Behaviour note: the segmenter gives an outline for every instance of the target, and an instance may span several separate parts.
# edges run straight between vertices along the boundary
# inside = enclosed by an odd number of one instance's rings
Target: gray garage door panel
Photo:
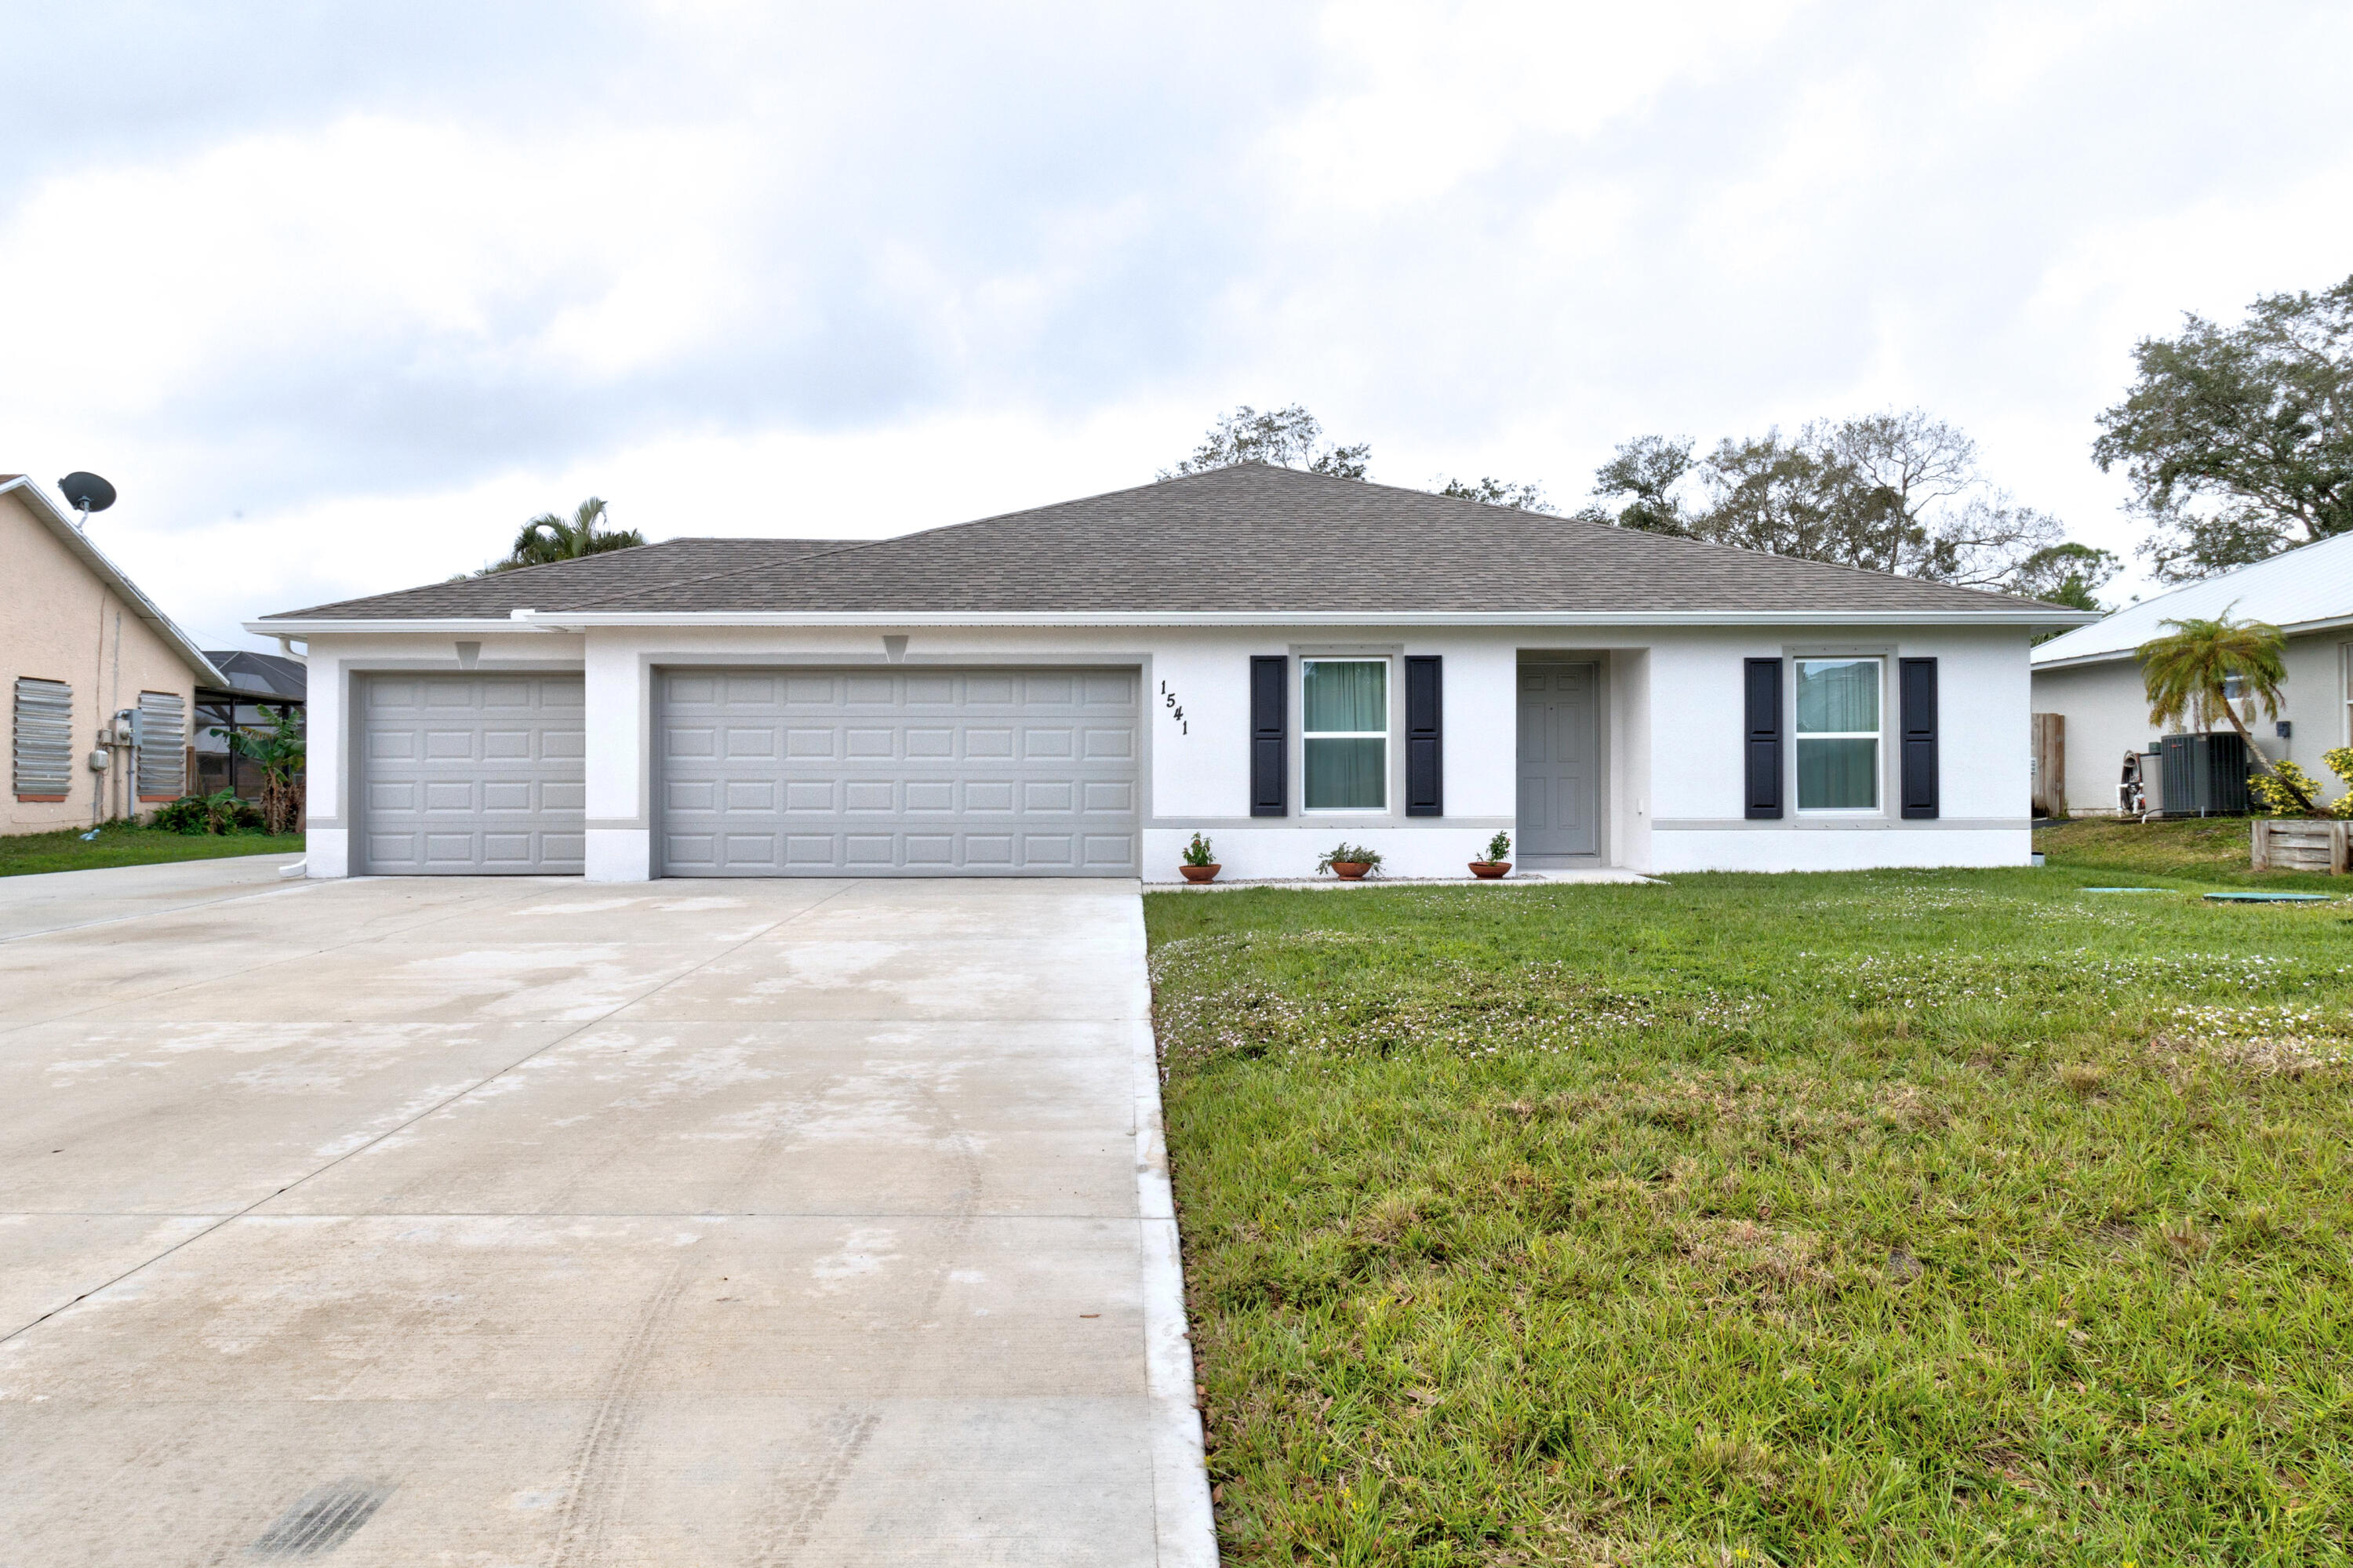
[[[820,669],[677,670],[661,672],[658,768],[662,871],[670,875],[909,874],[1138,874],[1140,819],[1138,674],[1132,669],[989,669],[841,672]]]
[[[363,755],[360,830],[363,871],[378,874],[580,874],[585,861],[585,688],[582,675],[451,674],[425,676],[374,675],[364,680],[360,732]]]

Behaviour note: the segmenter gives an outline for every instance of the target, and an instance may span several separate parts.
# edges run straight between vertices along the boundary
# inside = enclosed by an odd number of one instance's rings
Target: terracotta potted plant
[[[1378,871],[1383,860],[1379,852],[1363,846],[1352,845],[1344,841],[1318,860],[1317,874],[1328,873],[1347,880],[1358,880]]]
[[[1487,880],[1501,879],[1512,870],[1508,857],[1511,846],[1510,835],[1504,832],[1498,832],[1487,846],[1485,859],[1469,863],[1469,868],[1475,877]]]
[[[1209,841],[1197,832],[1181,855],[1180,871],[1187,881],[1196,884],[1205,884],[1213,881],[1222,867],[1215,860]]]

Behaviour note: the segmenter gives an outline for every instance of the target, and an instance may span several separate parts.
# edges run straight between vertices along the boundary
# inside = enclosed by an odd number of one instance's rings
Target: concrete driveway
[[[339,1564],[1206,1564],[1215,1561],[1159,1129],[1137,886],[1120,883],[848,881],[592,885],[547,878],[280,883],[268,861],[0,879],[0,1566],[319,1560]]]

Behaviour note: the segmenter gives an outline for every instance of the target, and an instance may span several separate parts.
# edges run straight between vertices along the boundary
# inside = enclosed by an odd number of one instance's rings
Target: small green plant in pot
[[[1364,846],[1350,844],[1344,841],[1319,859],[1316,869],[1319,874],[1329,874],[1349,880],[1360,879],[1377,872],[1382,863],[1381,853]]]
[[[1181,854],[1180,871],[1187,881],[1198,884],[1212,881],[1220,870],[1210,842],[1205,836],[1197,832]]]
[[[1490,841],[1483,859],[1472,862],[1469,868],[1476,877],[1482,879],[1500,879],[1510,872],[1511,838],[1508,832],[1499,831]]]

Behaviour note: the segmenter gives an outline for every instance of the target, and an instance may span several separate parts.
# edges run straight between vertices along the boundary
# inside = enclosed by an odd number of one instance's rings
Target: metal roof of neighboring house
[[[301,662],[287,656],[245,650],[206,651],[206,655],[227,679],[221,689],[295,702],[307,700],[307,669]]]
[[[1988,592],[1252,463],[955,525],[865,542],[681,540],[536,569],[313,608],[253,622],[258,631],[299,623],[518,616],[586,624],[682,618],[989,620],[1370,618],[1437,614],[1493,619],[1537,615],[1979,620],[1988,624],[2071,625],[2081,614]],[[699,550],[710,570],[688,570]]]
[[[26,475],[0,475],[0,494],[16,493],[23,498],[31,511],[83,566],[120,596],[139,618],[149,624],[174,652],[195,672],[199,683],[219,683],[222,673],[191,639],[121,570],[74,522],[75,514],[51,500],[47,493]]]
[[[2035,647],[2031,660],[2037,668],[2130,657],[2139,645],[2165,633],[2162,622],[2173,620],[2218,618],[2227,611],[2236,618],[2267,622],[2290,632],[2353,623],[2353,534],[2315,543],[2142,601]]]

